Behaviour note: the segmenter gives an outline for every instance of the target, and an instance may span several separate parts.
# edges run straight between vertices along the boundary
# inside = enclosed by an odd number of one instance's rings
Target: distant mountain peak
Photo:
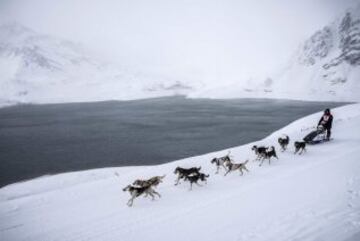
[[[39,102],[43,103],[85,101],[93,101],[119,99],[131,99],[144,98],[167,95],[182,94],[189,91],[192,87],[186,88],[179,87],[191,85],[186,83],[132,71],[126,70],[120,66],[105,62],[96,57],[88,50],[79,44],[51,36],[40,34],[16,22],[12,22],[0,25],[0,77],[0,102]]]
[[[283,73],[273,82],[277,83],[272,87],[276,90],[299,92],[309,96],[314,95],[322,96],[328,100],[356,100],[360,99],[358,93],[360,89],[358,82],[360,75],[360,4],[356,7],[349,9],[332,22],[317,31],[302,43],[294,56]]]

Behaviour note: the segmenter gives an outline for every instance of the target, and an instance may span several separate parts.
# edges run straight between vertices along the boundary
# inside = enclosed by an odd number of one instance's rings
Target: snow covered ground
[[[341,241],[360,240],[360,159],[359,155],[360,137],[360,103],[333,109],[334,116],[333,141],[319,145],[308,146],[308,151],[303,155],[293,155],[293,141],[299,140],[311,130],[322,113],[317,113],[296,121],[262,140],[242,146],[231,148],[231,154],[237,163],[250,159],[248,166],[250,172],[241,177],[237,171],[224,177],[222,173],[215,175],[215,167],[210,164],[211,158],[224,155],[228,150],[180,160],[156,166],[110,168],[54,175],[7,186],[0,190],[0,240],[8,241],[13,240],[60,241],[81,240],[222,240],[264,240],[312,240]],[[166,174],[164,181],[156,189],[163,197],[154,201],[141,197],[135,200],[132,208],[125,205],[130,196],[121,189],[137,178],[143,178]],[[270,166],[266,163],[260,168],[257,162],[253,162],[254,155],[249,148],[254,144],[274,145],[279,149],[276,140],[283,132],[291,137],[290,149],[283,153],[278,151],[279,160],[273,160]],[[174,186],[175,176],[172,172],[176,166],[190,167],[201,166],[203,172],[211,174],[207,184],[202,187],[195,186],[189,192],[189,182]],[[119,172],[119,177],[113,174]]]

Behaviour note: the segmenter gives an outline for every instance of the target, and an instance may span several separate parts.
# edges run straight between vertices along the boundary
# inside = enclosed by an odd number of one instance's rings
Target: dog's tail
[[[248,159],[242,164],[246,165],[249,161]]]
[[[164,176],[160,176],[160,178],[161,180],[165,178],[166,176],[166,174],[162,175]]]

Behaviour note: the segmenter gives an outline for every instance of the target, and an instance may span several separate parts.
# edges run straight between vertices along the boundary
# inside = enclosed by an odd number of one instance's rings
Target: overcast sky
[[[303,0],[299,1],[279,0],[224,0],[220,1],[206,0],[61,0],[0,0],[0,22],[17,21],[41,33],[50,34],[82,43],[106,57],[125,65],[132,66],[147,71],[152,71],[174,76],[209,79],[209,81],[245,80],[251,76],[260,77],[272,72],[285,62],[300,43],[314,32],[330,22],[348,7],[355,4],[360,0]]]

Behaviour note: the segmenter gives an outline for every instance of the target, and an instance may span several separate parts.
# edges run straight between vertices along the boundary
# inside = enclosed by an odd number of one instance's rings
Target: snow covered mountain
[[[350,101],[360,101],[360,4],[356,7],[348,10],[345,14],[315,33],[308,39],[302,43],[292,56],[285,68],[278,71],[276,75],[272,75],[264,80],[252,79],[215,89],[211,88],[200,90],[190,94],[194,98],[198,97],[227,98],[251,97],[266,98],[281,98],[307,100]]]
[[[334,119],[333,133],[335,138],[332,142],[307,147],[307,152],[302,155],[294,155],[293,142],[310,132],[322,113],[317,113],[296,121],[262,140],[242,146],[231,148],[231,156],[238,163],[247,159],[252,160],[246,165],[250,171],[241,176],[237,170],[224,177],[224,170],[215,175],[216,167],[209,162],[212,158],[225,155],[228,150],[208,154],[155,166],[109,168],[53,175],[7,186],[0,189],[0,240],[26,241],[114,240],[129,241],[158,240],[189,241],[196,240],[217,241],[221,240],[236,241],[284,241],[291,240],[314,241],[322,240],[331,241],[358,241],[360,237],[360,164],[358,156],[360,141],[359,137],[360,103],[333,109]],[[121,189],[139,178],[143,179],[165,174],[167,175],[155,190],[163,196],[152,202],[149,198],[138,197],[131,208],[126,205],[130,195]],[[252,145],[273,145],[278,149],[277,140],[284,132],[290,136],[291,142],[287,151],[278,153],[279,160],[274,160],[259,167],[259,162],[252,161],[255,157],[251,149]],[[201,186],[194,185],[191,192],[188,181],[174,187],[176,176],[172,173],[177,166],[187,167],[201,166],[201,172],[211,174],[206,185]]]
[[[48,36],[41,35],[17,23],[11,23],[0,26],[0,73],[2,77],[0,81],[0,103],[7,104],[22,102],[28,103],[30,102],[41,103],[64,102],[91,101],[119,99],[133,99],[186,93],[192,88],[188,83],[162,78],[164,77],[146,75],[142,73],[127,70],[101,61],[78,44]]]
[[[274,83],[270,88],[276,92],[288,92],[289,95],[301,95],[310,97],[317,96],[330,100],[343,100],[347,101],[360,100],[360,5],[356,8],[349,10],[335,21],[316,32],[307,40],[303,43],[293,57],[290,63],[283,73],[282,72],[278,78],[274,78]]]
[[[243,97],[258,98],[282,98],[308,100],[348,101],[360,101],[360,25],[360,5],[348,11],[331,23],[315,33],[308,39],[301,44],[290,60],[287,66],[276,75],[270,76],[264,80],[250,79],[246,81],[242,79],[235,83],[215,83],[205,85],[201,77],[190,80],[179,79],[175,76],[167,77],[133,71],[101,61],[88,51],[78,44],[39,34],[18,24],[8,24],[0,26],[0,73],[2,77],[0,81],[0,105],[19,103],[49,103],[87,101],[139,99],[143,98],[181,94],[194,98],[239,98]]]

